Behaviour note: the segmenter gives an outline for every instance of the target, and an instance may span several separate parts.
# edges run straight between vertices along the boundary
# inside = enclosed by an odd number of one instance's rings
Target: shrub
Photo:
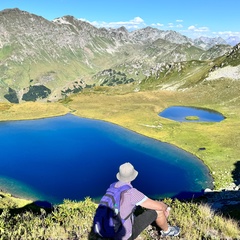
[[[98,239],[91,231],[93,218],[97,205],[89,198],[87,198],[83,201],[78,202],[74,201],[66,200],[62,204],[54,206],[53,210],[49,212],[42,208],[38,209],[38,211],[29,209],[22,212],[15,212],[9,209],[4,209],[0,215],[0,240],[18,239],[25,240],[31,239],[42,240],[48,239],[55,240],[79,240],[94,240]],[[169,223],[172,225],[177,225],[181,227],[181,231],[180,238],[185,240],[212,239],[240,239],[240,231],[237,222],[231,219],[227,219],[213,212],[208,205],[204,204],[189,202],[181,202],[178,200],[166,199],[165,202],[172,207],[171,213],[169,219]],[[158,234],[156,227],[153,226],[146,229],[142,235],[145,240],[150,239],[155,239]]]

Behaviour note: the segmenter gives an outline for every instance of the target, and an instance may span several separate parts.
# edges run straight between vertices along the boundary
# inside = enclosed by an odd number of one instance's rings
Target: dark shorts
[[[154,210],[145,210],[144,212],[134,218],[134,222],[132,228],[132,236],[127,240],[131,240],[136,239],[139,234],[148,226],[154,222],[157,218],[157,212]]]

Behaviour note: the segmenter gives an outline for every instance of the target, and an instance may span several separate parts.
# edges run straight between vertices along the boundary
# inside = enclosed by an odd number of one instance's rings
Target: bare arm
[[[169,206],[164,203],[160,201],[156,201],[149,198],[148,197],[145,201],[140,204],[140,206],[144,207],[145,208],[154,210],[159,211],[166,211],[168,207]]]
[[[160,201],[156,201],[149,198],[148,197],[145,201],[140,204],[140,206],[141,206],[148,209],[154,210],[157,212],[157,216],[156,223],[163,231],[167,231],[169,227],[167,221],[167,219],[169,215],[169,211],[168,206],[164,203]]]

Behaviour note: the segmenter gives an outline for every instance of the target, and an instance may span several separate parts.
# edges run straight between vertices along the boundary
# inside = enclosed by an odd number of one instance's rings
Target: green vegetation
[[[63,104],[59,103],[51,103],[31,102],[25,102],[27,103],[20,104],[0,103],[0,121],[17,120],[37,119],[56,116],[60,116],[68,113],[69,109],[65,107],[64,106]]]
[[[236,166],[239,161],[240,149],[240,130],[239,126],[240,112],[240,99],[239,95],[240,83],[225,79],[214,81],[205,81],[185,91],[165,91],[167,90],[134,92],[135,84],[115,87],[97,87],[93,89],[86,89],[81,93],[74,95],[59,103],[50,103],[30,102],[22,104],[0,104],[0,121],[23,119],[41,118],[65,114],[71,112],[79,116],[84,117],[105,120],[122,126],[144,135],[154,138],[160,141],[168,142],[196,155],[207,165],[214,179],[215,188],[219,189],[225,187],[236,179]],[[11,196],[2,198],[0,202],[6,201],[0,208],[4,209],[0,216],[0,239],[95,239],[95,235],[90,235],[92,219],[96,205],[89,198],[82,202],[76,202],[66,201],[49,212],[43,209],[37,211],[28,203],[24,208],[16,199],[11,205]],[[170,224],[178,224],[182,229],[181,238],[188,239],[240,239],[239,224],[240,217],[236,214],[233,219],[227,218],[212,211],[205,203],[189,202],[180,202],[176,200],[165,200],[170,202],[173,211],[170,220]],[[226,117],[225,121],[214,123],[186,122],[182,123],[162,118],[158,114],[166,108],[173,105],[196,106],[215,110],[222,113]],[[143,235],[145,239],[153,239],[154,227],[145,231]]]
[[[193,60],[179,63],[175,63],[167,64],[163,69],[159,70],[156,77],[154,75],[144,79],[141,83],[141,89],[147,90],[151,90],[160,89],[167,86],[171,89],[179,89],[177,88],[183,89],[193,87],[195,87],[197,83],[201,82],[207,75],[211,68],[211,64],[207,61],[203,61]]]
[[[199,120],[199,117],[197,116],[186,116],[185,119],[190,121],[194,121]]]
[[[93,234],[91,230],[93,218],[97,205],[87,197],[84,201],[77,202],[65,200],[63,204],[55,206],[51,209],[38,208],[33,204],[29,204],[23,208],[12,210],[5,208],[0,215],[0,239],[22,239],[27,240],[34,239],[50,239],[55,240],[60,239],[67,240],[79,239],[88,240],[97,240],[98,238]],[[173,225],[177,225],[181,226],[181,239],[189,240],[208,239],[238,239],[240,235],[240,231],[236,221],[223,217],[220,215],[213,212],[207,205],[190,202],[191,203],[186,203],[176,200],[166,199],[165,202],[172,206],[171,214],[169,218],[169,223]],[[142,234],[143,239],[156,239],[157,232],[154,226],[146,229]]]
[[[4,60],[8,57],[10,56],[13,51],[13,48],[10,46],[6,46],[8,45],[5,46],[1,48],[0,49],[0,60]]]
[[[200,85],[193,89],[182,92],[178,91],[149,91],[133,93],[129,93],[123,88],[117,89],[122,92],[117,94],[112,88],[102,87],[98,87],[95,91],[89,90],[77,95],[71,96],[72,101],[66,105],[74,111],[76,115],[84,117],[105,120],[122,126],[144,135],[166,142],[173,144],[199,157],[209,168],[215,180],[215,188],[218,189],[226,186],[235,180],[232,176],[232,172],[235,168],[234,164],[238,161],[240,152],[239,143],[240,130],[238,127],[240,114],[239,105],[240,103],[237,91],[240,87],[236,84],[229,88],[225,88],[223,84],[228,84],[228,80],[215,87]],[[182,123],[162,118],[158,114],[166,108],[173,105],[175,106],[180,105],[202,107],[215,110],[222,113],[226,118],[224,121],[216,123],[184,122]],[[232,97],[227,100],[226,94]],[[204,147],[205,151],[198,151]],[[204,86],[205,91],[201,90]],[[220,94],[221,90],[224,93]],[[234,98],[234,101],[229,100]]]
[[[93,89],[85,89],[82,93],[74,95],[58,103],[42,103],[38,102],[34,103],[30,102],[21,104],[6,104],[2,103],[0,106],[0,121],[24,119],[41,118],[50,116],[63,115],[70,111],[79,116],[84,117],[105,120],[122,126],[144,135],[166,142],[173,144],[197,156],[207,165],[215,180],[215,188],[218,189],[224,187],[235,180],[232,176],[235,166],[234,164],[239,161],[240,149],[239,145],[240,141],[240,131],[239,127],[240,112],[239,108],[240,102],[239,93],[240,87],[240,83],[227,80],[219,80],[215,81],[206,81],[189,90],[181,91],[157,91],[131,92],[134,88],[134,84],[129,86],[109,87],[97,87]],[[215,123],[185,122],[181,123],[162,118],[158,114],[166,108],[173,105],[175,106],[180,105],[202,107],[215,110],[222,113],[226,118],[223,122]],[[205,151],[199,151],[200,148],[205,148]]]
[[[96,204],[93,203],[89,198],[84,201],[78,202],[71,202],[66,200],[62,205],[56,206],[52,209],[37,208],[34,204],[30,204],[22,208],[15,211],[7,209],[3,210],[0,216],[0,239],[25,239],[23,240],[32,239],[88,239],[88,236],[90,233],[92,218],[96,208]]]
[[[10,193],[6,193],[1,191],[0,194],[0,211],[1,213],[1,209],[8,209],[21,208],[28,204],[30,204],[33,202],[30,200],[24,199],[13,197]]]
[[[53,25],[48,22],[39,21],[36,16],[32,15],[30,25],[26,13],[22,21],[18,10],[13,10],[17,13],[9,17],[5,14],[3,19],[7,24],[11,38],[16,39],[10,45],[3,46],[0,50],[0,73],[0,100],[5,101],[9,100],[13,103],[0,103],[0,121],[34,119],[63,115],[70,112],[82,117],[98,119],[115,123],[143,135],[172,144],[195,155],[205,163],[213,177],[215,189],[220,189],[239,179],[240,133],[240,81],[236,80],[223,78],[215,80],[206,80],[210,72],[225,66],[240,66],[239,44],[225,54],[219,54],[227,51],[225,46],[218,46],[206,52],[192,46],[175,44],[160,39],[152,43],[139,45],[127,43],[121,47],[115,42],[113,36],[109,37],[96,29],[91,34],[90,25],[85,25],[80,37],[82,42],[79,46],[69,40],[72,33],[77,34],[75,26],[66,35],[68,40],[65,41],[61,30],[54,31]],[[65,200],[63,204],[56,206],[52,209],[46,209],[40,208],[30,201],[13,197],[11,194],[0,192],[0,240],[17,239],[97,239],[90,233],[93,214],[97,205],[88,198],[84,201],[76,202]],[[219,215],[211,210],[207,204],[194,199],[190,202],[180,202],[176,200],[165,199],[172,207],[172,214],[169,220],[172,225],[178,224],[182,229],[180,239],[240,239],[239,224],[240,217],[239,209],[229,211],[228,215]],[[220,112],[227,118],[223,121],[215,123],[189,122],[178,122],[163,118],[158,115],[164,109],[171,106],[184,106],[208,108]],[[71,83],[82,80],[89,85],[96,84],[98,80],[103,80],[99,71],[104,73],[104,69],[112,69],[114,74],[105,79],[105,85],[84,90],[80,93],[67,97]],[[26,100],[35,100],[46,91],[50,93],[49,88],[52,94],[44,101],[53,101],[63,96],[63,100],[55,103],[51,102],[30,102],[18,104],[13,104],[21,101],[20,97],[24,94]],[[22,33],[22,24],[16,24],[16,20],[32,27],[34,34]],[[154,228],[150,228],[145,231],[143,235],[146,239],[156,239]],[[49,27],[53,28],[53,35],[49,35]],[[50,38],[36,37],[46,35]],[[69,22],[76,26],[69,17]],[[116,84],[120,84],[115,87],[108,87]],[[213,60],[214,56],[222,56]],[[51,39],[62,40],[57,42]],[[195,116],[187,116],[191,119]]]

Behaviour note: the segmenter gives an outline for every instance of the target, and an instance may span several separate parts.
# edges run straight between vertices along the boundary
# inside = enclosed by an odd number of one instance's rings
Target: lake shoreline
[[[65,115],[67,118],[63,118],[65,119],[69,119],[68,118],[67,115],[69,115],[70,117],[70,119],[72,119],[71,116],[76,117],[76,119],[80,119],[79,120],[83,119],[88,120],[93,120],[99,122],[105,123],[108,124],[112,124],[108,126],[115,128],[115,126],[118,127],[124,131],[128,130],[127,131],[132,134],[138,134],[134,137],[148,139],[152,141],[156,142],[156,144],[168,144],[171,148],[176,149],[177,149],[181,152],[185,152],[186,154],[190,154],[190,153],[172,144],[167,143],[141,134],[130,129],[125,128],[120,125],[103,120],[97,120],[83,117],[70,113],[66,114]],[[199,163],[196,162],[196,164],[200,164],[200,163],[204,166],[205,172],[203,176],[208,176],[205,180],[210,179],[206,182],[208,182],[207,186],[208,186],[212,185],[212,181],[213,179],[210,173],[209,168],[205,165],[201,159],[197,158],[195,155],[191,154]],[[61,121],[61,123],[63,119],[61,119],[62,116],[50,116],[52,117],[47,117],[48,119],[58,117],[60,117],[58,121]],[[38,118],[36,119],[27,119],[31,121],[34,120],[41,120]],[[159,196],[160,195],[163,193],[159,192]],[[105,128],[105,125],[103,125],[103,128]],[[75,123],[75,118],[73,119]],[[77,120],[77,124],[78,124],[78,120]],[[33,124],[35,123],[31,123],[31,125]],[[201,170],[199,169],[199,171],[203,171]],[[46,119],[46,116],[45,118],[42,119]],[[48,125],[48,124],[49,123],[45,124]],[[205,188],[201,189],[204,190],[204,189]],[[183,163],[185,164],[184,161]],[[193,181],[188,181],[191,182]],[[198,189],[197,187],[196,190]],[[101,123],[100,125],[102,125]],[[118,129],[117,131],[119,131]],[[153,148],[155,148],[154,146]],[[163,164],[162,162],[161,164]],[[194,182],[193,184],[195,184]],[[181,186],[180,184],[179,186]],[[22,197],[21,195],[20,197]],[[51,121],[52,123],[52,120]],[[137,137],[138,136],[140,137]],[[189,189],[190,191],[190,188]]]
[[[3,111],[0,114],[0,119],[9,120],[27,120],[53,117],[70,113],[83,118],[100,120],[112,123],[153,139],[171,144],[176,147],[194,155],[209,169],[209,173],[214,180],[214,188],[219,189],[225,187],[234,181],[231,174],[234,168],[239,155],[239,150],[232,144],[237,141],[239,134],[234,127],[239,121],[240,112],[233,106],[230,108],[219,103],[208,101],[203,95],[203,99],[189,98],[192,92],[150,91],[133,93],[115,94],[110,93],[89,91],[80,94],[72,95],[69,100],[56,103],[22,103],[18,105],[10,104],[6,104],[7,108],[2,107]],[[176,106],[179,105],[201,107],[215,110],[222,113],[226,116],[226,120],[216,124],[206,124],[198,123],[188,124],[167,120],[158,116],[159,113],[169,106]],[[225,138],[226,133],[232,138]],[[223,146],[229,146],[227,149]]]

